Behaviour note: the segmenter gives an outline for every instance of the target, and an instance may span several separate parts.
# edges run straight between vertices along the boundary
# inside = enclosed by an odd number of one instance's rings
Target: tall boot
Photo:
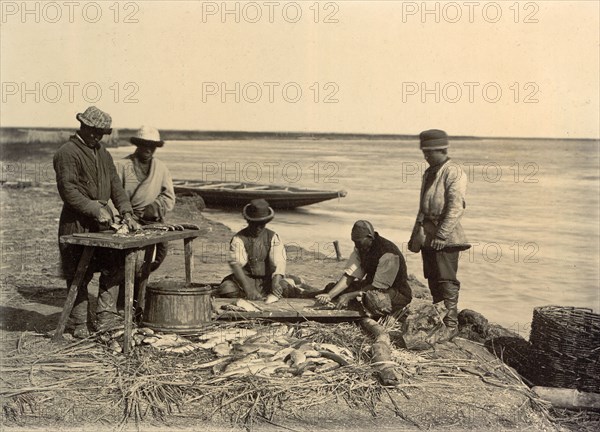
[[[444,322],[447,327],[453,329],[457,329],[458,325],[458,302],[459,292],[460,286],[454,283],[450,282],[441,282],[440,285],[443,291],[444,303],[447,309],[447,313],[445,319],[444,317]]]
[[[74,304],[69,317],[69,326],[72,328],[73,334],[76,338],[87,338],[90,334],[88,323],[90,322],[90,306],[88,296],[88,285],[94,273],[91,273],[87,275],[82,283],[78,288]],[[67,287],[71,287],[72,279],[67,279]]]
[[[109,330],[109,329],[121,326],[124,322],[117,312],[117,303],[119,291],[119,285],[113,285],[108,287],[100,281],[99,291],[97,313],[97,326],[98,330]]]

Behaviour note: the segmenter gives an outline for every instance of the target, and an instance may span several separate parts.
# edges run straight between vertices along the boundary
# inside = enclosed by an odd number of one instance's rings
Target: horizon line
[[[186,133],[209,134],[267,135],[293,135],[301,137],[322,136],[357,137],[376,137],[392,139],[418,139],[418,134],[408,134],[378,133],[372,132],[368,133],[362,132],[326,132],[304,131],[259,131],[237,130],[216,130],[182,129],[177,128],[167,129],[163,129],[159,128],[160,133]],[[449,135],[449,138],[473,140],[498,139],[547,140],[577,140],[600,141],[600,136],[596,137],[569,137],[503,136],[487,136],[465,135]],[[0,131],[4,129],[47,130],[49,131],[60,130],[71,130],[76,131],[79,127],[63,127],[59,126],[55,127],[33,126],[0,126]],[[135,131],[139,127],[113,127],[114,130],[128,130]]]

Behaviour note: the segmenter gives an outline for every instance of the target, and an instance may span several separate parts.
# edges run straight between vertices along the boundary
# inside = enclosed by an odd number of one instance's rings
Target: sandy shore
[[[0,337],[3,362],[13,359],[22,337],[51,331],[55,328],[66,295],[65,282],[60,276],[57,237],[58,219],[62,205],[54,184],[49,183],[21,188],[5,187],[0,188],[2,228],[1,235],[2,247],[0,293]],[[375,418],[370,411],[352,409],[342,400],[314,412],[307,412],[305,418],[284,418],[286,427],[296,430],[379,430],[383,428],[419,429],[394,414],[394,404],[401,402],[405,413],[416,418],[429,418],[427,428],[448,430],[534,427],[555,428],[529,405],[526,388],[514,390],[507,386],[499,389],[484,383],[477,375],[464,374],[464,384],[469,390],[468,394],[455,394],[454,386],[445,388],[442,380],[438,382],[436,378],[444,370],[437,369],[418,378],[426,383],[417,385],[407,384],[402,391],[396,390]],[[194,198],[179,199],[175,210],[168,217],[169,222],[176,223],[188,222],[198,225],[208,233],[195,241],[195,269],[193,277],[195,282],[217,283],[230,271],[227,262],[228,243],[233,233],[224,225],[204,217]],[[288,272],[303,277],[310,285],[321,287],[340,276],[345,263],[317,256],[300,250],[289,250]],[[483,348],[467,341],[456,344],[445,344],[426,354],[423,361],[432,363],[426,358],[455,360],[477,354],[488,364],[497,360]],[[151,275],[151,280],[170,279],[184,279],[184,256],[182,242],[173,242],[163,266]],[[230,430],[230,425],[224,419],[198,422],[197,418],[179,418],[173,424],[179,427],[196,425],[215,430]],[[480,392],[492,410],[500,409],[507,414],[471,413],[472,406],[477,406]],[[21,418],[9,422],[13,426],[47,426],[46,419]],[[56,425],[62,427],[78,427],[87,417],[60,420]],[[427,297],[427,289],[413,284],[416,297]],[[260,426],[260,430],[282,430],[276,425],[265,423]],[[97,275],[90,285],[90,293],[97,292]],[[97,429],[97,425],[90,425],[88,429]]]
[[[49,332],[55,328],[66,294],[64,280],[60,279],[57,239],[57,225],[62,203],[53,184],[21,188],[3,187],[0,191],[2,206],[2,274],[0,311],[1,317],[0,339],[3,358],[13,355],[24,334]],[[204,218],[194,199],[180,199],[174,212],[169,215],[169,222],[192,222],[207,230],[207,234],[195,241],[195,265],[194,280],[198,282],[217,282],[228,273],[227,248],[232,232],[223,225]],[[350,409],[348,405],[341,401],[306,415],[305,419],[287,419],[286,424],[298,430],[371,429],[381,427],[399,427],[412,429],[416,426],[382,410],[382,418],[374,419],[370,412]],[[299,251],[290,251],[289,272],[302,276],[312,286],[322,286],[338,277],[345,263],[330,259],[315,259],[313,254],[307,255]],[[456,411],[456,401],[441,408],[431,401],[424,405],[424,395],[413,395],[413,402],[407,402],[407,389],[397,395],[407,407],[408,413],[413,409],[422,415],[424,409],[431,411],[431,428],[441,427]],[[183,279],[184,258],[182,242],[174,242],[162,267],[151,275],[152,280],[175,278]],[[491,393],[487,396],[509,413],[528,400],[517,392],[507,396],[506,391]],[[507,425],[516,426],[520,424],[541,424],[540,418],[528,407],[527,416],[509,417]],[[456,427],[480,425],[488,421],[485,415],[461,420]],[[441,386],[436,392],[436,398],[454,398],[453,389]],[[229,428],[223,420],[218,420],[210,425],[215,428]],[[77,426],[81,419],[59,423],[64,426]],[[473,385],[487,387],[474,376]],[[97,291],[97,278],[91,284],[91,292]],[[18,419],[13,425],[32,425],[30,421],[21,424]],[[436,355],[456,355],[447,350],[446,354],[440,351]],[[189,422],[177,422],[179,426],[191,426]],[[36,424],[44,425],[44,419],[38,419]],[[278,428],[265,422],[264,427]],[[491,362],[494,357],[483,352]],[[198,421],[189,419],[194,425]]]

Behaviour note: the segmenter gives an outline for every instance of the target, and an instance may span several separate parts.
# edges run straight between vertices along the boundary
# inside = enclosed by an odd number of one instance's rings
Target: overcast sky
[[[76,127],[75,114],[94,104],[113,115],[113,127],[138,127],[144,123],[163,129],[343,132],[416,134],[426,128],[442,128],[455,135],[599,138],[599,51],[600,14],[598,1],[478,2],[337,1],[333,2],[138,2],[30,2],[2,1],[1,38],[2,126]]]

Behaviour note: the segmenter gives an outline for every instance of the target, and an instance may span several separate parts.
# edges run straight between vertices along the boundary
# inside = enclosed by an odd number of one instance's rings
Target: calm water
[[[462,166],[468,178],[467,209],[462,223],[473,248],[461,256],[458,274],[462,284],[459,308],[474,308],[490,319],[528,336],[533,307],[550,304],[587,307],[600,311],[599,266],[599,142],[553,141],[486,140],[453,142],[450,155],[454,162]],[[331,241],[339,239],[344,256],[348,256],[353,248],[348,234],[356,219],[369,219],[381,235],[397,243],[405,253],[409,270],[423,280],[420,257],[407,251],[406,246],[417,210],[421,174],[426,166],[416,142],[266,141],[223,142],[170,142],[155,155],[168,165],[174,178],[235,181],[283,184],[319,189],[344,189],[349,192],[346,198],[321,203],[293,211],[278,212],[271,225],[287,243],[295,243],[310,251],[318,251],[335,257]],[[237,230],[245,225],[238,211],[207,210],[206,215]],[[133,151],[131,147],[111,150],[115,157],[121,157]]]

